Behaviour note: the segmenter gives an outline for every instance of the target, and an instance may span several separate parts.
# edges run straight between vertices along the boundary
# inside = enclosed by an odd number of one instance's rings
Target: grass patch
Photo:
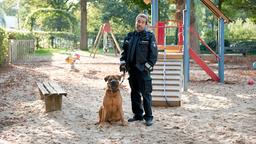
[[[104,53],[103,48],[98,48],[96,54],[103,55],[105,54],[105,51]],[[106,53],[111,54],[115,54],[115,52],[113,48],[109,48],[109,51]],[[91,48],[89,48],[89,53],[93,51],[93,49]]]
[[[45,48],[39,48],[41,49],[37,49],[35,52],[35,55],[40,56],[51,56],[55,53],[62,53],[66,51],[66,49],[59,49]]]
[[[60,48],[56,49],[50,48],[40,48],[35,51],[35,55],[38,56],[52,56],[57,53],[59,54],[68,55],[77,53],[84,56],[89,56],[91,51],[93,50],[90,47],[89,51],[79,50],[73,50],[73,51],[68,49]],[[102,48],[99,48],[96,53],[96,55],[103,55],[105,54]],[[114,55],[115,53],[112,47],[111,49],[110,47],[109,52],[107,52],[107,54]]]

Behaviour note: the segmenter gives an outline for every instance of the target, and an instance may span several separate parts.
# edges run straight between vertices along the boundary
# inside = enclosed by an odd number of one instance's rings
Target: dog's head
[[[112,90],[110,91],[115,92],[119,90],[119,83],[121,79],[122,76],[120,75],[109,75],[104,78],[105,82],[107,82],[107,86],[108,90]]]

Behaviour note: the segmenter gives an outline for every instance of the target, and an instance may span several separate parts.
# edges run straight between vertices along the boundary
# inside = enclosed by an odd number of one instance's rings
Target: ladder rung
[[[181,76],[177,76],[173,75],[169,76],[171,75],[167,75],[164,77],[161,75],[151,75],[152,79],[156,79],[163,80],[161,79],[170,80],[181,80],[182,79]]]
[[[159,91],[152,91],[152,96],[155,97],[153,96],[160,97],[165,97],[163,96],[172,97],[180,97],[181,93],[180,95],[180,92],[173,92],[165,91],[167,92]]]
[[[156,65],[155,67],[154,65],[154,70],[164,70],[162,69],[169,70],[180,70],[183,68],[180,66],[167,66],[163,67],[165,66],[160,66]]]
[[[168,75],[176,75],[174,74],[178,75],[181,75],[182,74],[180,70],[174,70],[170,71],[165,71],[165,74]],[[162,70],[155,70],[150,74],[153,75],[163,75],[164,73],[164,71]]]
[[[162,86],[156,85],[158,86],[154,85],[153,86],[153,91],[164,91],[165,88],[165,92],[166,91],[170,92],[168,91],[176,92],[180,92],[181,90],[180,86]]]
[[[174,65],[179,66],[183,64],[181,61],[170,61],[166,62],[157,62],[156,65],[165,65],[163,64],[168,65]]]
[[[179,85],[182,83],[179,81],[168,81],[158,80],[154,80],[153,78],[152,83],[152,84],[161,85],[162,83],[162,86],[165,82],[165,85]]]

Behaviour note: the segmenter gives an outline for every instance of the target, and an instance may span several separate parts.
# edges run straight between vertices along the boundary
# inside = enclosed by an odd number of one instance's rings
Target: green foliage
[[[17,0],[2,0],[4,1],[0,1],[0,9],[3,9],[6,13],[7,15],[11,16],[15,16],[17,13]]]
[[[5,27],[6,25],[5,17],[5,13],[3,9],[1,7],[0,9],[0,27]]]
[[[78,42],[78,38],[75,34],[66,32],[48,32],[34,31],[33,34],[36,39],[36,47],[39,48],[48,48],[52,47],[51,45],[52,40],[57,39],[61,40],[68,41],[73,44],[76,44]]]
[[[60,43],[66,43],[59,46],[68,47],[74,47],[77,42],[78,42],[78,38],[75,34],[66,32],[51,32],[33,31],[34,32],[26,31],[8,31],[6,36],[7,36],[8,39],[22,40],[26,40],[33,39],[36,41],[36,47],[39,48],[49,48],[53,46],[51,45],[55,45],[52,42],[57,40],[59,44]]]
[[[35,55],[40,56],[48,56],[46,55],[51,56],[55,53],[64,53],[65,50],[61,49],[57,49],[47,48],[40,48],[35,51]]]
[[[159,1],[159,21],[164,21],[174,19],[173,16],[175,13],[175,9],[174,5],[171,5],[171,2],[168,0],[163,0]]]
[[[131,8],[135,6],[137,6],[141,9],[139,10],[145,10],[145,9],[149,11],[150,12],[151,11],[150,7],[151,9],[151,4],[146,5],[143,0],[123,0],[123,2],[127,5],[128,5],[129,8]]]
[[[77,21],[75,17],[71,14],[66,11],[58,9],[55,9],[43,8],[35,11],[30,15],[28,16],[26,21],[27,27],[30,27],[32,31],[35,27],[38,29],[40,29],[46,31],[51,31],[49,30],[56,31],[70,31],[70,30],[74,31],[74,27],[77,26]]]
[[[135,23],[135,19],[138,13],[142,12],[142,11],[138,6],[134,5],[131,7],[127,6],[124,2],[117,0],[110,0],[106,1],[101,0],[103,1],[99,2],[102,5],[98,5],[99,9],[103,10],[102,11],[102,21],[103,23],[107,21],[112,21],[111,25],[112,24],[114,23],[116,24],[114,25],[118,27],[113,27],[115,29],[123,29],[117,32],[123,32],[123,33],[127,32],[127,27],[133,28]]]
[[[7,35],[6,31],[4,29],[0,28],[0,65],[3,63],[6,58],[8,50],[8,46]]]
[[[6,32],[8,33],[8,39],[23,40],[30,40],[35,38],[31,32],[25,31],[21,31],[14,30]]]
[[[227,28],[225,33],[225,37],[233,41],[244,40],[252,39],[256,39],[256,26],[250,19],[246,19],[245,21],[241,19],[237,19],[237,20],[227,25]]]
[[[217,20],[216,18],[210,10],[204,5],[201,2],[197,1],[196,0],[195,7],[195,11],[196,19],[198,26],[198,32],[201,38],[202,38],[207,42],[218,39],[217,38],[217,31],[218,29],[217,24]]]
[[[88,33],[97,33],[99,29],[101,24],[102,24],[101,17],[102,17],[102,13],[100,8],[95,6],[94,4],[89,4],[88,6],[88,10],[87,12],[89,21],[87,21],[87,29]]]
[[[54,37],[62,38],[76,41],[78,40],[78,38],[75,34],[67,32],[46,32],[38,31],[34,31],[33,34],[34,36],[41,39],[42,37],[42,39],[44,38],[48,38],[48,39],[53,36]]]
[[[255,24],[256,22],[256,1],[254,0],[224,0],[222,3],[222,4],[221,8],[224,13],[232,19],[234,20],[235,19],[240,18],[244,20],[247,18],[251,19]]]
[[[75,1],[71,0],[43,0],[45,1],[39,0],[20,0],[20,8],[19,13],[21,21],[21,23],[23,27],[31,29],[31,26],[35,27],[38,31],[38,29],[48,31],[52,30],[55,31],[68,31],[77,32],[79,28],[77,23],[77,19],[74,15],[75,11],[78,9],[79,3],[75,3]],[[28,16],[32,16],[32,12],[36,12],[35,17],[31,17],[28,21]]]

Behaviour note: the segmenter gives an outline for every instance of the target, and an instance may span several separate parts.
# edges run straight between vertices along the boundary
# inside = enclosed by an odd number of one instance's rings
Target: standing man
[[[158,50],[157,52],[157,47],[154,34],[148,31],[146,31],[146,27],[148,23],[148,19],[147,15],[143,14],[139,14],[136,18],[135,26],[136,30],[133,32],[128,33],[124,40],[123,48],[123,52],[121,53],[120,64],[120,71],[128,71],[129,75],[129,82],[131,90],[131,95],[132,111],[134,114],[133,118],[128,119],[128,122],[139,121],[145,120],[147,126],[151,126],[153,123],[153,118],[151,106],[152,104],[152,99],[151,95],[152,89],[152,80],[150,74],[157,60]],[[143,103],[142,105],[141,96],[143,97]],[[145,113],[143,116],[143,111]]]

